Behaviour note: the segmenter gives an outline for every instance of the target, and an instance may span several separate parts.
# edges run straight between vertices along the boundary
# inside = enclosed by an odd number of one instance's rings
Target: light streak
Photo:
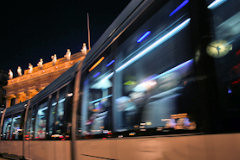
[[[136,41],[139,43],[142,42],[149,34],[150,36],[151,31],[148,31]]]
[[[90,72],[100,64],[104,59],[104,57],[103,57],[97,61],[89,70],[89,72]]]
[[[215,0],[215,1],[211,3],[208,7],[208,9],[215,9],[216,8],[227,1],[228,0]]]
[[[106,67],[108,67],[114,63],[116,61],[114,60],[113,60],[107,64]]]
[[[176,9],[169,14],[170,17],[173,15],[182,8],[190,1],[188,0],[186,0],[180,4]]]
[[[165,42],[179,32],[187,26],[190,22],[190,18],[188,18],[179,25],[167,33],[163,36],[162,36],[157,40],[146,48],[138,53],[138,54],[129,60],[118,68],[117,67],[116,72],[122,71],[124,69],[130,65],[144,56],[157,47]]]

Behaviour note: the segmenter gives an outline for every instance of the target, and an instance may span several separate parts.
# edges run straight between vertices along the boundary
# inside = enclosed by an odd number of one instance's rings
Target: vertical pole
[[[88,37],[88,49],[91,50],[90,36],[90,32],[89,19],[89,14],[87,12],[87,23]]]
[[[0,122],[0,135],[2,132],[3,122],[5,115],[6,109],[7,109],[6,107],[3,111]],[[0,141],[1,139],[1,134],[0,136]],[[3,134],[2,133],[2,135],[3,135]]]
[[[77,72],[75,77],[74,88],[73,102],[72,111],[72,123],[71,140],[72,138],[71,145],[71,158],[72,160],[76,160],[77,156],[76,158],[77,151],[76,146],[76,138],[77,122],[77,113],[79,102],[80,83],[81,69],[81,64],[82,66],[81,62],[79,65],[78,63],[78,67],[76,72]]]
[[[27,105],[25,108],[26,108],[24,116],[23,131],[23,145],[22,143],[23,147],[23,158],[25,155],[25,144],[24,146],[25,142],[25,136],[27,127],[26,129],[27,122],[28,114],[28,113],[30,105],[30,100],[28,100]]]

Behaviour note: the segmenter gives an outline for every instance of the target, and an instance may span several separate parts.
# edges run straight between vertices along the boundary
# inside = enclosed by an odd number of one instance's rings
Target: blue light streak
[[[146,48],[140,52],[135,56],[122,65],[118,68],[117,67],[116,72],[118,72],[124,69],[133,63],[147,54],[155,48],[162,44],[169,39],[186,27],[190,22],[190,20],[192,19],[188,18],[179,25],[157,40]]]
[[[101,74],[101,72],[97,72],[93,77],[95,78]]]
[[[148,31],[136,41],[139,43],[142,42],[149,34],[150,36],[151,31]]]
[[[107,64],[106,67],[108,67],[114,63],[116,61],[114,60],[113,60]]]
[[[169,14],[170,17],[173,15],[186,5],[189,1],[190,0],[186,0],[180,4],[176,9]]]
[[[211,3],[208,7],[208,9],[215,9],[216,8],[228,0],[215,0],[215,1]]]

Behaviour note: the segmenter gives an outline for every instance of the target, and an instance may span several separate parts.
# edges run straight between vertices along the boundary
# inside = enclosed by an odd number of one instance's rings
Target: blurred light
[[[93,77],[95,78],[101,74],[101,72],[97,72]]]
[[[129,132],[129,136],[133,136],[137,134],[135,132],[131,132],[130,134]]]
[[[208,9],[215,9],[216,8],[228,0],[215,0],[215,1],[211,3],[208,7]]]
[[[105,134],[108,134],[109,131],[107,130],[103,130],[104,135]]]
[[[239,49],[236,53],[236,55],[240,55],[240,51]]]
[[[112,97],[112,95],[108,95],[108,96],[103,97],[90,102],[88,103],[94,103],[102,100],[107,98]]]
[[[142,81],[145,82],[153,79],[153,77],[154,77],[158,74],[154,74],[150,76],[149,76]]]
[[[143,41],[149,34],[150,36],[151,31],[147,31],[145,34],[140,37],[137,41],[139,43]]]
[[[103,61],[105,57],[103,57],[99,59],[89,70],[90,73],[94,68],[95,68]]]
[[[146,122],[146,125],[152,125],[152,122]]]
[[[240,83],[240,79],[237,80],[233,82],[232,81],[232,85],[234,85]]]
[[[232,90],[230,89],[228,89],[228,93],[231,94],[232,92]]]
[[[69,97],[73,96],[73,93],[69,93],[68,92],[67,97]]]
[[[136,85],[136,81],[132,81],[130,80],[126,82],[125,81],[124,85],[130,85],[128,86],[135,85]]]
[[[136,61],[141,58],[145,55],[149,53],[149,52],[163,43],[172,37],[183,29],[189,24],[190,20],[190,18],[187,19],[179,25],[163,36],[161,37],[156,41],[142,51],[140,52],[135,56],[122,65],[118,68],[115,70],[118,72],[124,69]]]
[[[65,101],[65,98],[62,99],[57,102],[61,103]]]
[[[150,90],[156,86],[157,84],[157,82],[153,80],[148,80],[150,81],[146,81],[139,84],[133,89],[135,92],[143,92],[149,90]]]
[[[47,107],[45,107],[40,110],[43,111],[49,108]],[[20,116],[19,117],[20,119]]]
[[[186,0],[180,4],[176,9],[169,14],[170,17],[173,15],[182,8],[190,1],[188,0]]]
[[[192,58],[191,60],[189,60],[181,64],[180,64],[177,66],[167,71],[162,73],[159,75],[155,77],[154,76],[152,80],[159,79],[159,78],[168,74],[181,68],[185,66],[187,66],[193,63],[193,62]]]
[[[91,86],[91,88],[100,89],[106,89],[112,86],[112,82],[108,79],[111,78],[113,76],[113,72],[111,72],[111,73],[107,75],[103,78]],[[102,77],[105,75],[100,76]]]
[[[135,129],[139,128],[139,125],[134,125],[134,127]]]
[[[101,81],[104,81],[112,77],[113,76],[113,72],[111,72],[111,73],[102,79]]]
[[[162,127],[159,127],[155,130],[160,131],[164,130],[163,129]]]
[[[114,63],[116,61],[114,60],[113,60],[107,64],[106,67],[108,67]]]

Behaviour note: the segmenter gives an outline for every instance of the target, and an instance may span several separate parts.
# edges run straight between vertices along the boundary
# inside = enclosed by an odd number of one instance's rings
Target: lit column
[[[11,103],[11,99],[12,98],[8,97],[6,99],[6,108],[10,107]]]
[[[26,93],[24,92],[20,92],[17,94],[16,103],[17,104],[23,102],[26,100]]]
[[[6,97],[6,106],[7,108],[11,106],[12,105],[11,102],[12,99],[16,98],[16,95],[12,94],[7,96]]]
[[[35,96],[38,92],[36,89],[31,89],[26,92],[27,97],[26,98],[27,100],[30,99]]]

